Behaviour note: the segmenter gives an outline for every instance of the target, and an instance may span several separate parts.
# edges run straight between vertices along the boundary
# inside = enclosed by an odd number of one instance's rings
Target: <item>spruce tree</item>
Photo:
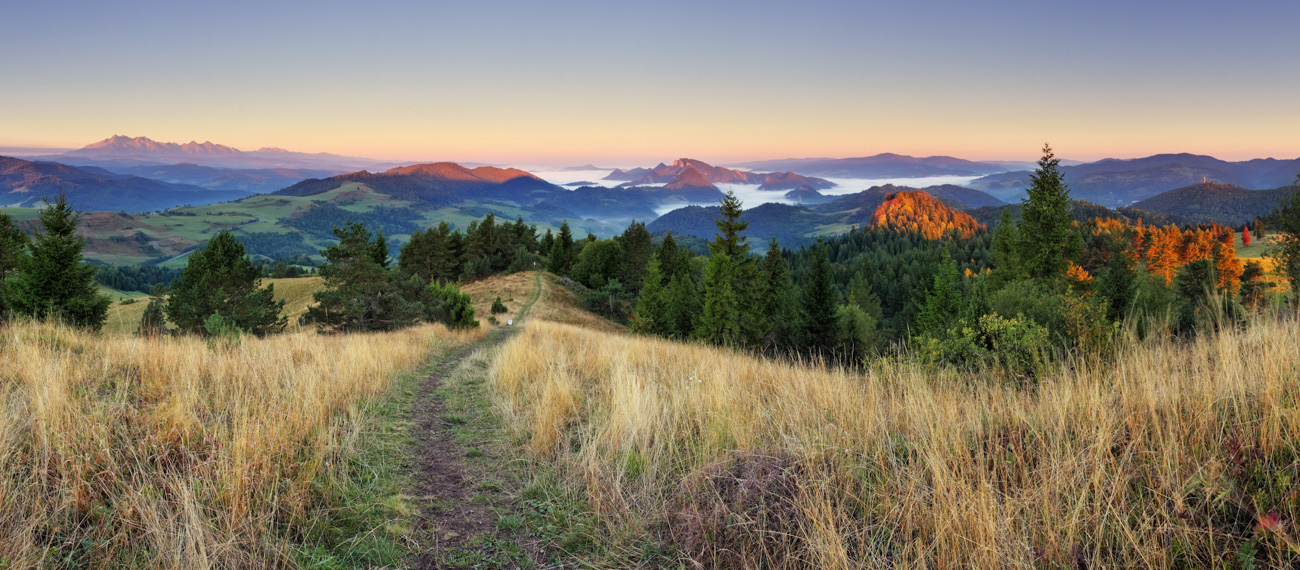
[[[86,241],[75,233],[80,213],[70,208],[65,194],[61,193],[54,204],[47,202],[39,217],[42,228],[28,246],[29,254],[20,258],[16,275],[7,280],[7,297],[10,310],[14,313],[39,319],[58,318],[72,325],[98,331],[106,319],[110,298],[99,293],[94,277],[96,269],[83,261],[82,252]]]
[[[659,260],[652,258],[645,271],[642,288],[631,315],[630,326],[634,332],[668,337],[672,332],[672,314],[670,306],[670,291],[665,286]]]
[[[1069,190],[1059,169],[1059,159],[1055,158],[1050,146],[1045,145],[1036,172],[1032,174],[1028,197],[1023,200],[1018,229],[1021,255],[1020,262],[1029,278],[1050,279],[1064,276],[1071,261],[1077,261],[1081,248],[1080,237],[1074,226],[1069,210],[1071,204]]]
[[[565,219],[561,226],[559,236],[555,239],[549,252],[548,271],[560,276],[566,276],[573,264],[574,248],[574,242],[570,227]]]
[[[20,267],[20,261],[26,254],[28,239],[28,235],[15,225],[10,217],[4,213],[0,213],[0,320],[4,319],[8,312],[8,306],[6,300],[6,280],[11,276],[16,275]]]
[[[372,245],[371,252],[372,257],[379,266],[386,269],[390,266],[389,250],[387,241],[381,228],[377,233],[375,240]]]
[[[933,279],[933,285],[926,295],[917,318],[916,334],[938,338],[945,336],[951,328],[957,325],[963,306],[960,285],[960,275],[949,253],[945,251],[940,266]]]
[[[670,230],[665,236],[662,242],[655,252],[655,256],[660,263],[662,273],[666,279],[670,279],[676,275],[677,271],[677,264],[679,257],[678,248]]]
[[[620,236],[619,241],[622,247],[623,255],[621,262],[620,280],[626,285],[633,294],[638,293],[642,285],[642,280],[649,263],[654,256],[655,250],[651,234],[646,230],[645,223],[633,221]]]
[[[715,252],[705,269],[703,311],[692,337],[705,342],[725,346],[737,346],[741,338],[740,309],[737,294],[732,285],[736,269],[730,256]]]
[[[554,236],[551,229],[547,228],[546,232],[539,242],[539,251],[544,254],[549,253],[554,243]]]
[[[1119,239],[1112,244],[1109,257],[1105,267],[1097,279],[1097,291],[1108,301],[1107,314],[1108,320],[1121,322],[1132,306],[1136,297],[1138,274],[1133,262]]]
[[[1004,207],[997,227],[994,231],[993,240],[993,272],[990,276],[996,287],[1022,278],[1024,269],[1020,259],[1021,239],[1016,222],[1012,216],[1010,207]]]
[[[288,319],[279,316],[285,301],[275,301],[273,285],[259,288],[263,273],[246,257],[244,246],[229,231],[222,231],[199,250],[191,254],[180,276],[173,282],[172,291],[165,309],[168,318],[182,332],[192,334],[206,334],[205,321],[213,315],[218,315],[240,329],[259,336],[282,331]]]
[[[452,233],[447,222],[441,221],[438,226],[412,234],[410,241],[399,250],[398,269],[404,274],[417,276],[425,283],[435,280],[454,280],[459,277],[459,262],[455,257],[450,238]]]
[[[1293,299],[1300,301],[1300,177],[1297,177],[1297,191],[1280,203],[1273,216],[1278,234],[1275,239],[1275,244],[1266,254],[1275,261],[1276,271],[1286,277],[1290,284]]]
[[[748,227],[748,222],[740,220],[744,209],[732,190],[728,192],[720,204],[720,217],[715,221],[718,231],[708,246],[712,257],[723,256],[729,258],[729,288],[731,292],[727,297],[734,299],[735,306],[727,309],[726,314],[735,314],[735,327],[738,332],[737,344],[753,346],[759,344],[763,331],[762,309],[749,298],[741,297],[753,294],[758,283],[758,270],[756,262],[749,254],[749,242],[742,234]],[[709,292],[708,280],[706,275],[705,291],[706,303]]]
[[[800,346],[810,354],[819,353],[827,354],[835,349],[838,339],[837,320],[835,316],[839,305],[838,292],[835,287],[827,246],[820,238],[810,253],[808,267],[802,277],[800,286],[801,292],[800,301],[801,315]]]
[[[758,301],[759,307],[762,311],[764,335],[767,346],[779,350],[787,350],[793,347],[794,338],[800,321],[795,288],[789,268],[777,239],[772,237],[766,255],[763,259],[760,276],[760,292]]]
[[[681,250],[676,273],[671,279],[669,296],[670,302],[669,312],[672,320],[669,324],[670,335],[680,339],[690,338],[696,327],[696,321],[702,311],[700,295],[699,290],[692,266],[692,258],[688,250]]]

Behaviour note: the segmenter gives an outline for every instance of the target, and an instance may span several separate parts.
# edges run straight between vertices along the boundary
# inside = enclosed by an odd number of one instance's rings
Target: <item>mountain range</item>
[[[1236,226],[1253,222],[1256,217],[1266,217],[1273,213],[1281,201],[1297,191],[1296,185],[1267,190],[1250,190],[1230,184],[1202,183],[1164,192],[1133,204],[1133,208],[1181,217],[1195,223],[1216,222]]]
[[[88,211],[100,210],[137,212],[166,209],[184,205],[199,205],[234,200],[248,196],[252,193],[240,190],[213,190],[193,185],[170,183],[137,176],[118,174],[96,167],[77,167],[51,162],[27,160],[0,156],[0,206],[36,207],[46,198],[52,200],[62,191],[76,209]]]
[[[1071,191],[1071,197],[1113,207],[1130,205],[1163,192],[1204,182],[1212,182],[1254,189],[1278,188],[1294,182],[1300,170],[1300,159],[1284,160],[1269,158],[1237,162],[1223,161],[1212,156],[1185,154],[1163,154],[1137,159],[1107,159],[1095,162],[1061,167],[1061,172]],[[1017,171],[989,175],[973,181],[967,186],[985,191],[1004,200],[1019,199],[1030,184],[1031,171]]]
[[[229,146],[207,142],[200,143],[193,141],[186,143],[160,142],[144,137],[114,136],[53,157],[41,157],[76,165],[100,163],[135,164],[166,164],[187,163],[220,168],[251,169],[312,169],[338,171],[348,171],[371,168],[383,162],[378,160],[325,153],[305,153],[289,151],[281,148],[265,147],[252,151],[242,151]]]
[[[712,184],[758,184],[760,190],[770,190],[775,191],[795,189],[804,184],[818,190],[832,188],[835,184],[827,180],[805,176],[791,172],[760,173],[731,169],[712,165],[696,159],[681,158],[668,165],[661,163],[653,168],[635,168],[627,170],[616,169],[603,179],[623,182],[622,186],[643,186],[670,183],[688,169],[694,169]]]
[[[916,157],[890,153],[884,153],[868,157],[846,158],[814,158],[767,160],[742,163],[737,166],[757,170],[787,170],[805,175],[838,178],[901,178],[947,176],[981,176],[1009,170],[1005,164],[976,162],[947,156]]]

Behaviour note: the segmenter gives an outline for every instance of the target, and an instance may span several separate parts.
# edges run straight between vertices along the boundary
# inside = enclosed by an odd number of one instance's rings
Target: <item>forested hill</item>
[[[1202,183],[1165,192],[1133,204],[1134,208],[1182,217],[1195,222],[1215,222],[1234,226],[1252,222],[1257,217],[1266,217],[1273,213],[1281,201],[1297,191],[1296,185],[1270,190],[1251,190],[1228,184]]]

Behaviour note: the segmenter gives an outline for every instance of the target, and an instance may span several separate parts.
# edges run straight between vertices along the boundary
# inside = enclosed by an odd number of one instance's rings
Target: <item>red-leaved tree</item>
[[[1251,243],[1251,235],[1249,226],[1244,226],[1242,232],[1242,240],[1243,246],[1249,246]]]

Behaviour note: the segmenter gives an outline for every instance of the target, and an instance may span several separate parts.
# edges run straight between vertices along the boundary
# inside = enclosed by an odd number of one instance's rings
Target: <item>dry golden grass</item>
[[[541,280],[542,288],[539,300],[530,313],[530,319],[541,320],[557,323],[576,325],[591,330],[605,332],[628,332],[627,327],[601,317],[581,308],[580,303],[573,292],[561,285],[553,274],[544,273]]]
[[[1287,567],[1300,561],[1291,525],[1280,533],[1255,526],[1270,511],[1294,525],[1300,509],[1300,322],[1293,318],[1263,321],[1184,344],[1131,342],[1115,360],[1103,366],[1074,361],[1042,377],[1038,389],[1012,388],[999,381],[897,361],[878,364],[863,374],[758,359],[710,347],[590,330],[537,320],[502,349],[491,371],[499,407],[510,429],[533,460],[555,468],[596,513],[601,539],[627,555],[606,564],[634,565],[639,542],[660,536],[706,567],[1240,567],[1244,550],[1257,549],[1259,567]]]
[[[480,326],[490,326],[487,319],[491,315],[490,308],[494,301],[499,295],[508,312],[496,315],[499,325],[504,326],[508,319],[517,319],[519,311],[527,302],[534,289],[534,283],[537,271],[526,271],[509,274],[500,274],[466,284],[461,287],[462,292],[470,295],[476,311],[475,315],[480,321]]]
[[[484,329],[454,332],[434,324],[392,333],[327,336],[301,332],[213,348],[201,339],[92,335],[49,324],[18,322],[0,326],[0,557],[0,566],[172,567],[179,568],[286,566],[295,534],[323,524],[335,505],[327,504],[331,482],[357,455],[356,443],[367,400],[386,391],[395,375],[424,361],[431,353],[482,338]]]

